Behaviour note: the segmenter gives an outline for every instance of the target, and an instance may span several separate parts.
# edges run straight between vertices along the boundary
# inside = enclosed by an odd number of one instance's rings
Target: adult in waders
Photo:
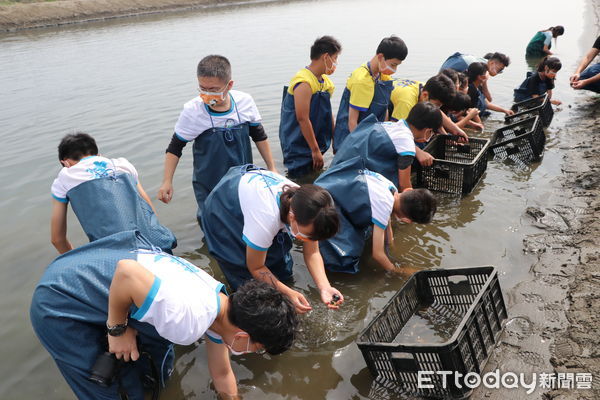
[[[95,141],[90,135],[83,133],[65,135],[58,146],[59,160],[63,167],[51,187],[53,202],[51,221],[51,241],[60,254],[74,249],[67,237],[67,211],[69,202],[89,240],[93,241],[121,231],[138,230],[144,234],[152,244],[166,251],[171,251],[176,245],[176,238],[170,230],[159,223],[150,199],[139,181],[137,169],[124,158],[111,159],[98,155],[98,149]]]
[[[244,282],[253,278],[270,283],[291,299],[298,312],[308,312],[311,308],[303,294],[282,283],[291,280],[293,273],[293,262],[290,252],[294,238],[302,242],[304,261],[318,289],[321,300],[331,308],[337,308],[344,298],[339,291],[331,286],[325,273],[323,260],[319,251],[319,241],[333,236],[338,232],[339,219],[332,199],[328,192],[320,187],[308,184],[300,186],[280,175],[251,165],[231,168],[207,198],[202,220],[206,243],[211,254],[216,258],[223,273],[234,291]]]
[[[117,399],[144,400],[145,385],[151,384],[156,394],[164,386],[173,370],[173,344],[191,345],[205,336],[209,371],[216,391],[229,396],[237,396],[236,378],[231,368],[228,350],[235,354],[243,354],[252,352],[278,354],[290,348],[297,328],[297,314],[287,298],[264,282],[250,281],[228,297],[221,284],[199,268],[181,258],[162,252],[135,230],[118,233],[95,241],[60,256],[48,266],[34,292],[30,310],[30,317],[34,330],[42,344],[49,352],[66,381],[79,399]],[[100,361],[105,368],[97,368]]]
[[[298,72],[284,88],[281,111],[281,117],[279,129],[279,136],[288,177],[292,179],[301,177],[313,171],[319,171],[324,167],[323,154],[329,149],[333,133],[334,122],[331,106],[331,99],[335,87],[329,76],[334,73],[341,50],[341,46],[337,40],[330,36],[324,36],[317,39],[312,46],[310,52],[311,63]]]
[[[225,57],[211,54],[200,61],[197,68],[197,75],[200,95],[186,103],[175,126],[175,132],[166,151],[163,181],[158,192],[158,199],[168,204],[174,196],[173,177],[184,147],[188,142],[193,141],[193,189],[198,206],[197,217],[199,223],[205,199],[231,166],[252,163],[250,136],[254,142],[269,170],[276,171],[266,134],[261,122],[261,117],[253,99],[249,94],[232,89],[233,85],[230,62]]]

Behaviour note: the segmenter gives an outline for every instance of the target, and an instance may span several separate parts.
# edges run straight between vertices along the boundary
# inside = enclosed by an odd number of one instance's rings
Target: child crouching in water
[[[443,110],[457,126],[462,129],[467,128],[472,128],[481,130],[485,129],[479,116],[479,109],[471,107],[471,99],[469,95],[458,91],[450,104]]]
[[[555,57],[549,57],[547,56],[542,59],[538,65],[536,73],[528,72],[526,78],[519,87],[514,90],[514,101],[518,102],[530,99],[535,97],[542,96],[547,93],[552,104],[557,105],[563,104],[558,100],[552,100],[552,89],[555,87],[554,82],[557,72],[561,69],[562,65],[559,59]]]

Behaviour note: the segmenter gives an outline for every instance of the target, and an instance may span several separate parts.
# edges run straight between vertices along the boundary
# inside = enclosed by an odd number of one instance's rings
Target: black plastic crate
[[[432,166],[424,167],[417,163],[416,172],[416,186],[427,188],[431,190],[459,194],[465,194],[470,193],[480,180],[487,167],[487,152],[490,140],[470,138],[468,143],[457,143],[456,136],[448,135],[436,135],[424,149],[435,158]]]
[[[468,397],[472,391],[459,380],[460,388],[455,383],[454,376],[449,376],[446,388],[442,385],[441,375],[430,374],[432,388],[418,388],[418,371],[457,371],[464,375],[470,372],[481,373],[503,329],[503,323],[508,317],[495,266],[426,270],[415,273],[359,335],[357,342],[369,369],[378,384],[409,394],[436,398],[455,399]],[[419,343],[407,341],[400,342],[395,339],[411,318],[424,305],[444,315],[459,319],[457,324],[451,326],[449,339],[437,343],[433,341]]]
[[[534,116],[496,130],[492,137],[489,149],[494,158],[502,160],[509,159],[518,163],[530,161],[539,161],[543,153],[546,140],[545,134],[538,116]]]
[[[510,124],[534,116],[539,116],[543,127],[548,127],[553,119],[554,112],[550,100],[546,93],[544,95],[513,104],[512,108],[510,109],[516,113],[514,115],[505,117],[505,121]]]

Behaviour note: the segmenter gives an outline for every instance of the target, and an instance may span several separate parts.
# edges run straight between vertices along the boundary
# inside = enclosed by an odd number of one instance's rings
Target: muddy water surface
[[[521,82],[528,67],[523,56],[526,44],[536,30],[561,23],[567,30],[554,49],[563,62],[554,95],[565,103],[547,132],[547,149],[542,162],[525,167],[491,162],[481,184],[466,197],[441,196],[435,222],[428,226],[395,226],[395,243],[391,254],[404,265],[423,268],[496,264],[505,290],[524,278],[532,259],[522,251],[522,237],[536,230],[522,217],[525,207],[542,203],[551,190],[548,182],[558,173],[562,156],[560,132],[574,95],[567,85],[568,74],[594,39],[583,32],[585,1],[508,1],[487,6],[466,0],[445,3],[429,0],[399,2],[390,0],[373,2],[329,0],[260,5],[207,12],[181,13],[18,33],[0,36],[0,118],[3,166],[0,170],[2,225],[1,238],[3,257],[0,274],[0,399],[62,399],[74,397],[29,327],[28,308],[32,291],[45,266],[56,256],[49,242],[50,185],[59,170],[55,150],[62,134],[77,129],[94,134],[104,155],[126,157],[136,165],[145,189],[154,197],[161,180],[164,151],[183,103],[196,95],[195,65],[203,55],[221,52],[233,61],[235,88],[252,93],[262,114],[278,167],[284,171],[277,135],[281,89],[291,76],[307,63],[309,46],[317,35],[334,34],[344,47],[335,76],[334,111],[337,107],[347,74],[371,57],[380,39],[394,32],[407,42],[410,54],[395,76],[426,81],[455,50],[482,55],[489,51],[502,51],[510,56],[513,64],[489,83],[496,103],[509,106],[513,88]],[[385,274],[366,256],[359,274],[352,276],[330,274],[330,279],[347,297],[343,309],[334,313],[318,303],[317,291],[303,263],[300,249],[295,249],[295,286],[312,302],[314,310],[303,318],[302,330],[294,349],[279,357],[251,355],[234,358],[234,368],[245,399],[344,399],[373,397],[371,378],[354,340],[363,327],[401,286],[404,278]],[[208,254],[195,220],[195,203],[191,187],[191,153],[188,147],[175,175],[175,200],[168,206],[155,201],[161,221],[174,231],[180,242],[176,251],[222,279],[217,263]],[[208,378],[203,344],[179,349],[175,374],[162,399],[214,398]],[[87,242],[74,217],[70,215],[69,236],[76,246]],[[492,131],[503,124],[499,114],[493,114],[487,124],[487,132],[475,136],[489,138]]]

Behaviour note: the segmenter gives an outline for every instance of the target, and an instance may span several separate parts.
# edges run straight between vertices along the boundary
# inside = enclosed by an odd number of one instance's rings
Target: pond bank
[[[218,8],[260,3],[275,2],[280,0],[60,0],[51,2],[15,3],[0,5],[0,32],[9,32],[28,29],[50,27],[70,24],[81,23],[135,16],[188,10]]]

